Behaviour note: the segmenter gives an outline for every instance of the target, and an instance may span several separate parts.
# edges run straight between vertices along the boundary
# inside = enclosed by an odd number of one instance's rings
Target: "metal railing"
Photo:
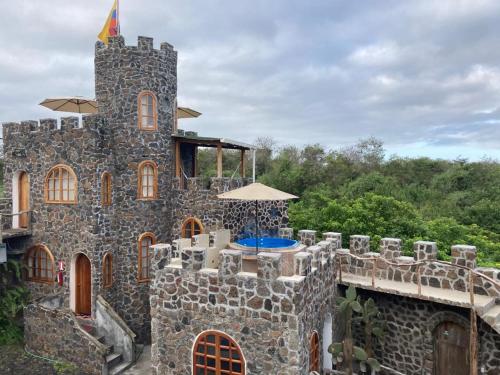
[[[457,268],[464,269],[468,272],[468,281],[469,297],[471,306],[474,306],[474,286],[475,278],[478,277],[485,279],[494,286],[498,296],[500,296],[500,282],[499,282],[488,276],[469,267],[464,266],[444,261],[429,259],[402,263],[392,262],[386,259],[379,257],[364,257],[349,253],[347,254],[336,253],[338,257],[339,281],[342,282],[342,264],[341,259],[344,257],[350,257],[358,260],[367,261],[373,261],[371,273],[371,284],[374,288],[376,283],[377,263],[380,261],[384,262],[389,265],[402,268],[416,266],[417,284],[417,293],[420,298],[422,295],[422,285],[421,278],[422,266],[428,264],[435,263]]]
[[[14,229],[18,230],[22,232],[31,232],[32,228],[32,210],[28,210],[26,211],[22,211],[15,213],[0,213],[0,239],[3,238],[4,231],[9,231],[9,229]],[[13,228],[12,221],[12,217],[18,216],[20,222],[22,215],[26,215],[26,227],[21,227],[19,223],[17,228]],[[5,216],[11,219],[8,225],[5,228],[4,221]]]

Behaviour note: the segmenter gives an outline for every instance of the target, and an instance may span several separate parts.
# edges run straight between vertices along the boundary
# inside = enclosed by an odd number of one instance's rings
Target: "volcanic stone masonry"
[[[295,275],[286,277],[281,274],[282,261],[280,253],[259,253],[257,273],[242,272],[242,252],[231,250],[221,250],[218,269],[205,268],[206,248],[189,248],[183,250],[181,264],[172,261],[170,245],[157,245],[154,263],[155,275],[151,288],[152,342],[152,361],[154,374],[184,375],[191,372],[191,349],[197,336],[207,330],[219,330],[232,337],[241,348],[245,360],[248,374],[274,374],[279,375],[308,374],[310,337],[314,331],[321,333],[327,314],[332,312],[335,293],[333,249],[331,241],[323,241],[319,244],[295,255],[296,264]],[[320,348],[324,338],[320,333]]]

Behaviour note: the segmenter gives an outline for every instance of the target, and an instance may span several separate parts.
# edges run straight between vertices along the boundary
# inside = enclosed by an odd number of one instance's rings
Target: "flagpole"
[[[121,29],[120,31],[121,26],[120,24],[120,20],[119,1],[121,0],[117,0],[117,30],[118,28],[117,33],[119,35],[121,35]]]

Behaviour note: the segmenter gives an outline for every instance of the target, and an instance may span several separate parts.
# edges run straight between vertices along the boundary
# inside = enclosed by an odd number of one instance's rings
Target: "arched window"
[[[77,179],[75,174],[69,166],[63,165],[57,165],[51,169],[47,175],[45,181],[45,201],[48,203],[68,203],[72,204],[77,202]]]
[[[311,336],[310,341],[310,367],[309,371],[319,371],[320,369],[319,341],[319,337],[318,332],[314,331]]]
[[[107,206],[111,205],[112,201],[112,183],[111,174],[108,172],[104,172],[101,177],[101,196],[102,206]]]
[[[152,92],[148,91],[144,91],[139,94],[138,99],[138,119],[139,129],[143,130],[152,131],[157,130],[157,118],[156,97]]]
[[[182,226],[182,237],[185,238],[192,238],[192,236],[197,235],[203,233],[203,227],[200,221],[196,218],[187,218],[189,219],[185,220]]]
[[[152,161],[145,161],[140,163],[138,169],[138,199],[156,199],[157,195],[157,168],[156,164]]]
[[[52,283],[55,277],[54,266],[54,260],[53,256],[47,247],[43,245],[36,245],[28,250],[26,255],[27,267],[27,275],[26,279],[29,281],[44,283]]]
[[[193,351],[193,375],[204,375],[208,374],[219,375],[225,374],[232,375],[245,375],[245,361],[239,347],[233,339],[222,333],[214,331],[208,331],[201,334],[195,343]]]
[[[156,239],[153,233],[148,232],[141,235],[138,242],[138,281],[142,282],[149,281],[150,277],[150,269],[151,259],[149,249],[149,247],[156,243]]]
[[[103,285],[106,289],[107,288],[111,287],[113,282],[112,265],[112,257],[111,253],[108,253],[104,256],[103,261]]]

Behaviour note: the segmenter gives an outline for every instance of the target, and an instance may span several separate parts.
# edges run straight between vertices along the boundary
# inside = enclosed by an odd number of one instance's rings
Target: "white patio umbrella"
[[[39,104],[55,111],[70,112],[75,113],[92,114],[97,113],[98,109],[96,100],[75,96],[77,97],[70,97],[50,98],[46,99]]]
[[[254,201],[256,214],[255,213],[256,235],[256,251],[258,252],[259,231],[258,224],[258,201],[282,201],[286,200],[297,199],[298,197],[294,195],[275,189],[260,183],[253,183],[243,187],[217,195],[218,198],[223,199],[250,201]]]

